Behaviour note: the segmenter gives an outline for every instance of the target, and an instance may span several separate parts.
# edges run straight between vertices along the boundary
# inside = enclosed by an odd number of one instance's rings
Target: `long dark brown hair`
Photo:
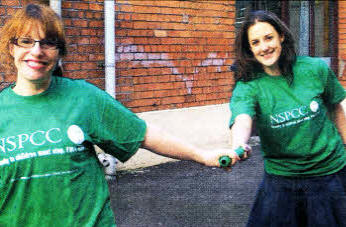
[[[255,58],[250,48],[248,37],[248,29],[253,25],[258,22],[265,22],[271,24],[275,29],[281,37],[284,37],[284,41],[282,43],[282,49],[280,57],[278,63],[282,75],[286,78],[289,83],[291,83],[293,79],[293,65],[296,59],[295,41],[291,32],[285,24],[274,14],[270,12],[266,11],[255,11],[248,14],[243,23],[239,31],[236,36],[235,46],[236,60],[234,64],[235,78],[236,81],[249,81],[253,79],[257,78],[257,74],[264,71],[262,66]]]

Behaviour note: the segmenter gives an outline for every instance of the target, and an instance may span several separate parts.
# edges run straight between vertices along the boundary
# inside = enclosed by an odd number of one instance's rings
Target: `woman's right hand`
[[[232,160],[232,167],[238,161],[244,160],[250,157],[252,152],[252,149],[250,145],[246,144],[242,144],[236,148],[233,149],[233,155],[231,156]],[[239,152],[236,152],[237,148],[238,150],[240,147],[243,151],[243,152],[240,156]]]
[[[241,144],[240,147],[244,150],[244,154],[241,158],[242,160],[246,159],[250,157],[252,153],[252,147],[250,145],[246,144]]]

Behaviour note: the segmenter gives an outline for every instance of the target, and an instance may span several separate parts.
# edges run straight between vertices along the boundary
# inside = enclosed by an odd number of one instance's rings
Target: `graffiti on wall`
[[[198,63],[192,67],[192,73],[186,73],[181,70],[184,67],[179,67],[173,59],[181,59],[181,56],[176,56],[180,53],[150,53],[150,59],[146,59],[146,55],[143,53],[135,56],[141,60],[137,61],[133,61],[133,55],[125,55],[119,60],[124,61],[132,61],[131,67],[136,68],[150,68],[154,67],[159,68],[166,68],[170,69],[171,74],[176,76],[176,79],[184,82],[188,94],[192,94],[192,90],[194,81],[198,79],[198,75],[200,72],[201,67],[216,66],[216,72],[222,72],[221,66],[225,65],[225,60],[228,56],[228,53],[224,58],[219,57],[217,52],[209,52],[204,59],[200,59]],[[137,45],[131,45],[126,46],[126,50],[123,48],[120,49],[123,51],[131,50],[131,52],[139,52]]]

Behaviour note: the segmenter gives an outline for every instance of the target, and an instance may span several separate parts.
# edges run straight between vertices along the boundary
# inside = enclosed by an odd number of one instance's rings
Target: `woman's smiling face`
[[[262,65],[265,72],[271,75],[280,75],[281,73],[278,65],[278,61],[280,57],[282,49],[282,43],[285,37],[281,37],[272,25],[266,22],[257,22],[249,28],[248,31],[248,39],[250,48],[256,60]]]
[[[14,63],[17,69],[17,80],[20,80],[30,82],[49,80],[52,72],[59,59],[59,49],[50,49],[42,48],[41,43],[35,42],[34,47],[22,47],[15,44],[10,44],[10,52],[14,59]],[[45,35],[41,27],[35,23],[30,26],[28,26],[21,36],[15,38],[30,38],[37,41],[45,39]]]

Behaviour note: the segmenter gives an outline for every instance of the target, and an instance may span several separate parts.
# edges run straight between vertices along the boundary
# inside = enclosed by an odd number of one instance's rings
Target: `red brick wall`
[[[89,1],[83,0],[79,1],[73,0],[64,0],[62,3],[62,17],[64,22],[68,45],[68,55],[65,57],[63,62],[64,76],[74,78],[80,78],[85,79],[95,84],[100,88],[104,88],[105,79],[104,78],[104,15],[103,0],[97,0]]]
[[[341,82],[346,89],[346,1],[338,1],[338,8],[339,6],[338,14],[339,18],[338,25],[338,35],[339,41],[338,45],[339,47],[338,51],[339,65],[339,75]]]
[[[232,62],[233,56],[232,52],[235,34],[234,29],[235,7],[234,1],[173,1],[159,1],[117,0],[116,5],[116,53],[117,61],[116,65],[117,83],[117,99],[136,112],[216,104],[228,102],[231,93],[230,89],[233,82],[232,75],[229,71],[229,66]]]

